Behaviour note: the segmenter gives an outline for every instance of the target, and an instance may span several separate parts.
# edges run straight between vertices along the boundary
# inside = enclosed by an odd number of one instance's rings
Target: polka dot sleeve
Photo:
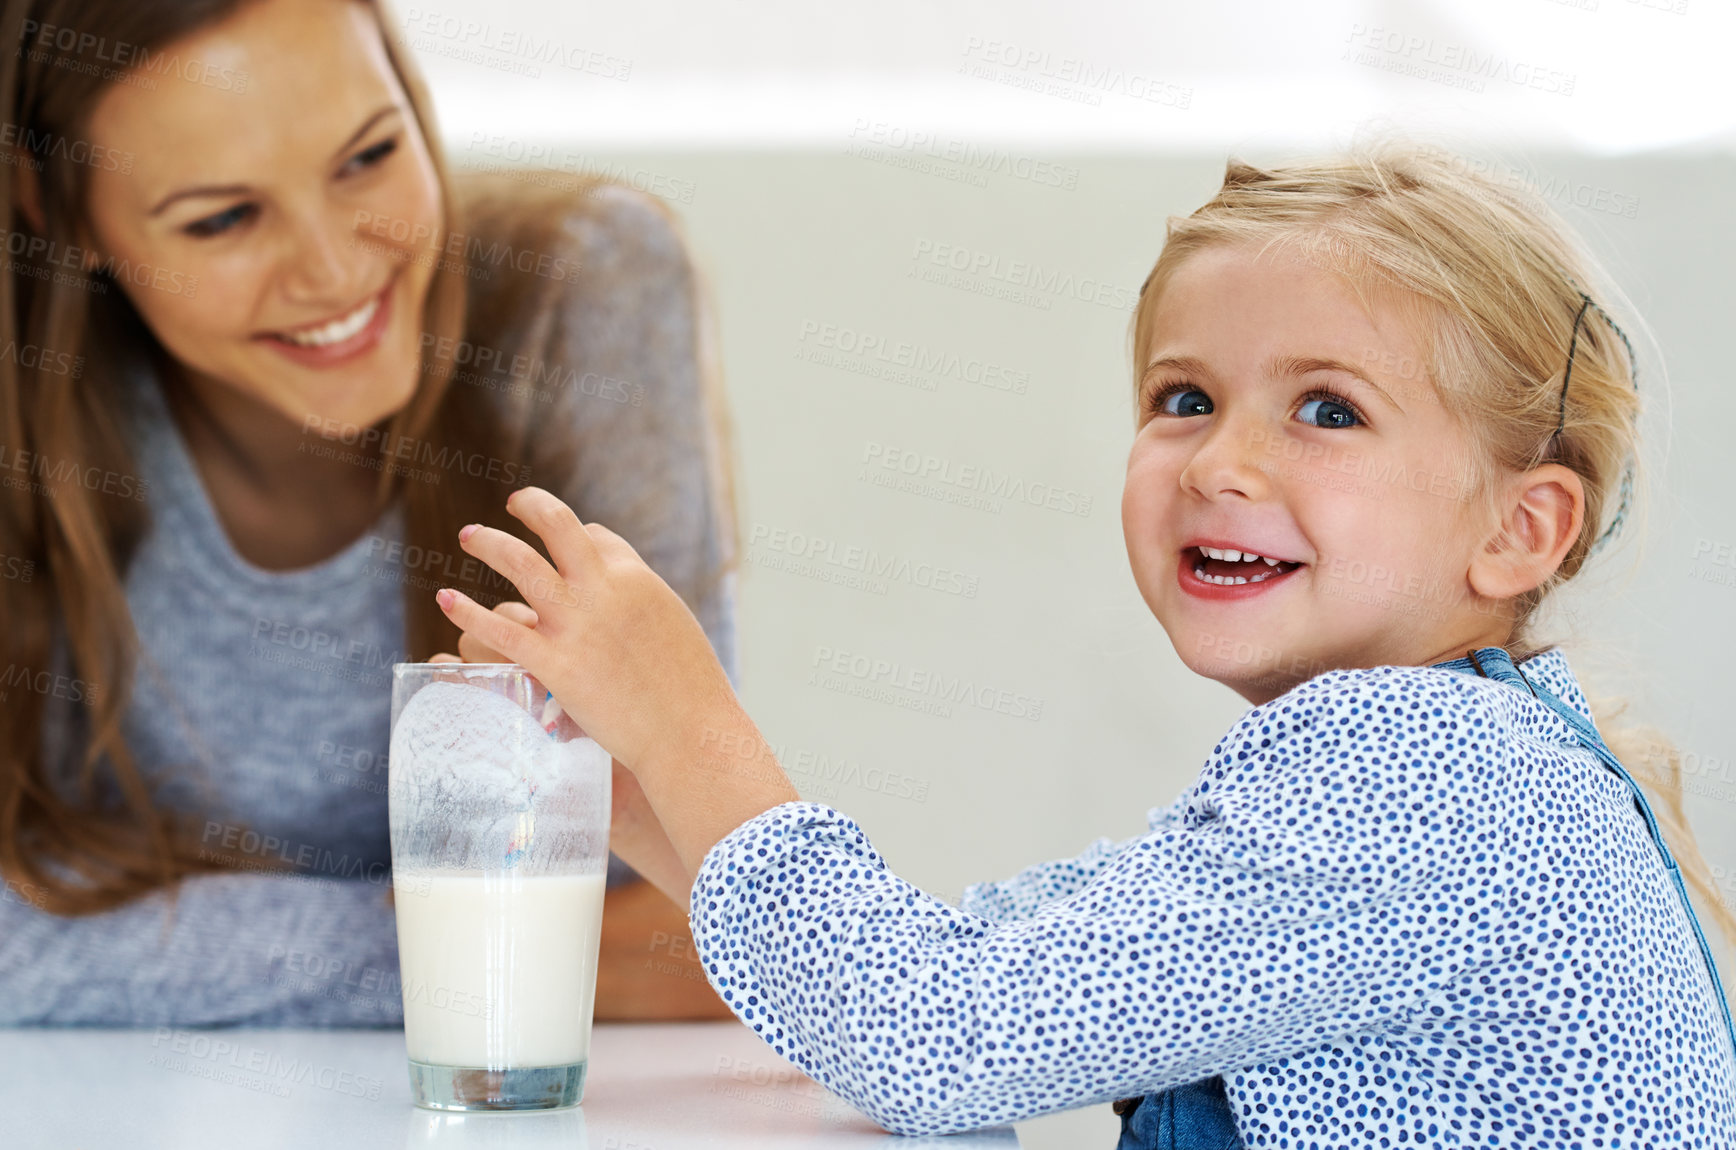
[[[957,909],[891,875],[856,823],[821,804],[788,803],[744,824],[709,852],[692,893],[694,936],[714,985],[736,1013],[784,1056],[891,1130],[905,1135],[954,1132],[1146,1092],[1368,1036],[1427,1006],[1440,987],[1501,954],[1506,929],[1526,904],[1511,897],[1525,855],[1508,849],[1512,816],[1494,779],[1502,768],[1505,728],[1487,684],[1424,667],[1330,672],[1245,715],[1217,746],[1197,782],[1174,804],[1153,813],[1151,833],[1115,848],[1101,840],[1073,862],[1047,865],[973,894]]]
[[[967,913],[994,922],[1010,922],[1030,917],[1045,905],[1075,893],[1094,877],[1120,852],[1136,840],[1118,843],[1099,837],[1077,857],[1038,864],[1003,882],[973,884],[965,889],[959,908]]]

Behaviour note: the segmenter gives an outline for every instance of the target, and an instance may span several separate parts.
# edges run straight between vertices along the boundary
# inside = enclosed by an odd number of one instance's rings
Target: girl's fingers
[[[502,601],[495,606],[494,610],[507,618],[531,628],[535,628],[539,620],[535,611],[526,604],[516,601]]]
[[[467,527],[468,535],[461,532],[460,546],[510,581],[523,596],[527,604],[547,603],[558,604],[571,602],[576,596],[558,571],[527,542],[506,532],[487,526]]]
[[[464,661],[471,663],[512,662],[498,651],[491,649],[470,633],[466,632],[460,635],[459,649]],[[495,605],[494,612],[516,623],[534,629],[538,621],[536,613],[525,604],[514,601],[505,601]]]
[[[499,652],[490,648],[470,632],[466,631],[460,634],[458,646],[463,661],[467,663],[481,663],[512,662]]]
[[[605,526],[599,523],[585,524],[585,530],[593,541],[599,555],[608,558],[627,556],[638,558],[636,550],[623,538]]]
[[[596,545],[577,515],[568,505],[544,489],[532,487],[515,490],[507,500],[507,510],[541,538],[559,571],[570,580],[581,583],[595,569],[598,559]]]
[[[428,662],[433,663],[460,663],[464,661],[460,656],[442,652],[430,656]],[[460,643],[462,647],[462,636]]]
[[[539,661],[541,638],[538,632],[495,612],[487,610],[461,592],[448,588],[437,592],[436,599],[448,617],[464,632],[490,651],[499,653],[505,661],[522,664]]]

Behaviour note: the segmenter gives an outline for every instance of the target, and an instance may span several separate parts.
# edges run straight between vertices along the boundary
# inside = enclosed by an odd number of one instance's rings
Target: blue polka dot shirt
[[[892,875],[855,822],[820,803],[788,802],[740,826],[707,854],[691,896],[693,933],[713,984],[739,1017],[785,1057],[893,1132],[951,1133],[1156,1091],[1219,1074],[1245,1146],[1736,1147],[1736,1057],[1693,929],[1625,782],[1601,765],[1551,709],[1513,685],[1423,666],[1327,672],[1246,713],[1215,747],[1196,782],[1171,804],[1149,812],[1149,833],[969,889],[957,908]],[[1587,702],[1559,649],[1526,660],[1524,672],[1589,719]]]

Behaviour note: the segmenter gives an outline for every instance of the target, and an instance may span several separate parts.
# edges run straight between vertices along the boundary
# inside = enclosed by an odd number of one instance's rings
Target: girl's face
[[[371,9],[353,0],[262,0],[164,50],[162,58],[197,61],[203,68],[152,69],[146,83],[117,82],[100,98],[87,129],[93,143],[133,156],[130,172],[121,165],[93,170],[89,192],[92,247],[162,344],[187,369],[274,409],[305,428],[315,418],[366,427],[402,408],[417,386],[422,305],[432,276],[431,239],[442,225],[441,191],[415,115],[387,59]]]
[[[1423,665],[1506,640],[1510,628],[1498,605],[1471,593],[1469,570],[1490,532],[1470,501],[1470,441],[1440,401],[1422,368],[1424,347],[1389,298],[1364,306],[1341,277],[1293,255],[1255,256],[1251,249],[1225,246],[1200,251],[1179,266],[1154,306],[1154,346],[1143,349],[1139,426],[1129,461],[1122,510],[1128,553],[1139,588],[1187,666],[1259,704],[1328,669],[1392,664]]]

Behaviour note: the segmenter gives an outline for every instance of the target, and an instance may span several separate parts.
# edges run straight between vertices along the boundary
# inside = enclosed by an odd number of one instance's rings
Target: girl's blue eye
[[[1174,416],[1192,416],[1210,414],[1213,409],[1211,401],[1203,392],[1193,388],[1178,387],[1157,398],[1157,404],[1163,413]]]
[[[1322,428],[1342,428],[1356,426],[1362,422],[1354,409],[1345,403],[1329,398],[1315,398],[1305,402],[1298,412],[1298,418],[1304,422]]]

